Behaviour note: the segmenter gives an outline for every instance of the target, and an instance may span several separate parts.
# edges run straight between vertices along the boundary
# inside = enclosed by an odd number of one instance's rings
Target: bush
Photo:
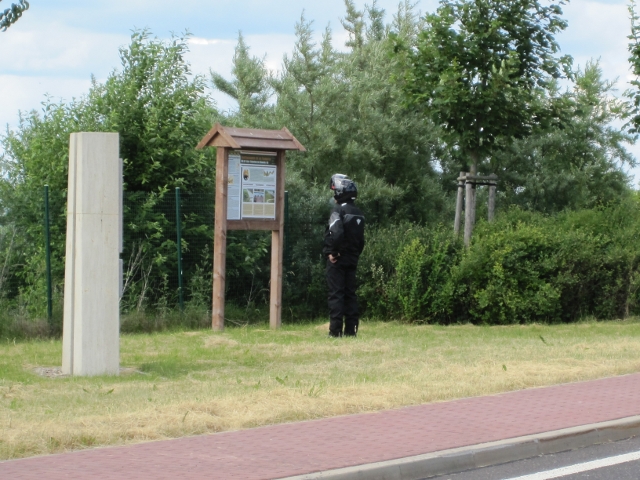
[[[367,234],[367,243],[359,265],[359,274],[361,285],[359,292],[362,305],[369,316],[417,321],[441,322],[451,311],[452,294],[454,286],[451,282],[451,268],[457,264],[462,253],[462,245],[453,236],[451,231],[441,225],[432,229],[414,224],[403,224],[384,228],[371,228]]]
[[[505,214],[494,224],[483,223],[478,226],[472,246],[454,270],[452,279],[457,288],[456,320],[491,324],[572,321],[591,315],[601,319],[619,318],[635,312],[640,248],[632,238],[636,238],[640,218],[635,204],[626,203],[620,205],[588,211],[566,212],[553,217],[513,210]]]
[[[359,275],[361,282],[359,293],[366,314],[373,317],[438,323],[467,322],[483,324],[513,324],[535,322],[572,322],[588,316],[604,319],[619,318],[640,313],[639,289],[640,285],[640,211],[635,200],[612,206],[547,216],[514,208],[502,214],[495,223],[479,222],[469,249],[465,250],[446,227],[429,228],[408,224],[384,228],[371,228],[367,234],[367,245],[361,259]]]

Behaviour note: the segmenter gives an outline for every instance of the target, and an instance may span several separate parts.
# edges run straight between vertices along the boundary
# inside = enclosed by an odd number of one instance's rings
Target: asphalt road
[[[542,480],[553,478],[559,478],[566,480],[588,479],[593,480],[640,480],[640,460],[629,461],[615,465],[596,468],[591,467],[601,465],[609,458],[611,462],[616,461],[615,457],[626,454],[630,454],[619,459],[633,458],[633,453],[638,453],[637,458],[640,458],[640,436],[627,440],[588,447],[571,451],[537,457],[492,467],[487,467],[470,471],[431,478],[430,480]],[[553,470],[572,466],[589,470],[578,473],[563,474],[563,472],[553,472]],[[583,465],[588,462],[599,461],[597,464]]]

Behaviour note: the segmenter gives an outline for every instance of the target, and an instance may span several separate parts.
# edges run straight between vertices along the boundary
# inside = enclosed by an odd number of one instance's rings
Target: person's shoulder
[[[344,214],[340,205],[335,205],[332,209],[330,215],[329,214],[330,221],[337,216],[341,217]]]
[[[359,215],[363,215],[362,210],[354,203],[356,202],[351,202],[346,204],[345,203],[345,207],[349,209],[351,211],[348,213]]]

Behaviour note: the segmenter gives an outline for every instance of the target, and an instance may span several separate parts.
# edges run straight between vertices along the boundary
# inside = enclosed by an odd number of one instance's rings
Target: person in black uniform
[[[354,202],[357,195],[357,188],[355,183],[344,175],[336,174],[331,177],[330,187],[333,191],[336,204],[331,214],[325,231],[323,253],[327,259],[326,276],[328,284],[328,302],[330,313],[330,326],[329,333],[330,337],[356,336],[359,324],[359,317],[356,292],[356,272],[359,257],[365,245],[364,234],[365,218],[361,211],[356,207]]]

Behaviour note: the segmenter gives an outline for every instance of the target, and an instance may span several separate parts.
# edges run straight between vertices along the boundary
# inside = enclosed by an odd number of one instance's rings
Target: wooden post
[[[281,325],[282,303],[283,261],[284,231],[284,211],[285,197],[284,193],[285,171],[285,150],[279,150],[277,157],[276,202],[277,207],[276,218],[279,229],[272,231],[271,269],[270,302],[270,327],[277,330]]]
[[[472,184],[471,195],[472,195],[471,202],[472,207],[471,216],[471,223],[472,229],[473,229],[475,225],[476,211],[476,202],[477,184],[475,180]]]
[[[490,184],[489,188],[488,211],[488,221],[491,222],[494,220],[495,212],[495,205],[496,189],[496,185],[492,184]]]
[[[474,186],[471,179],[467,179],[465,183],[466,190],[465,193],[465,213],[464,236],[464,242],[465,246],[469,246],[473,229],[474,219]]]
[[[215,226],[214,243],[213,268],[213,294],[212,317],[212,330],[221,331],[224,329],[225,295],[226,258],[227,224],[227,196],[228,174],[228,155],[229,149],[225,147],[217,147],[216,174]]]
[[[454,233],[457,237],[459,234],[461,217],[462,209],[462,205],[464,193],[464,180],[460,179],[465,176],[467,172],[460,172],[460,176],[458,180],[458,187],[456,207],[455,213],[454,226]]]

